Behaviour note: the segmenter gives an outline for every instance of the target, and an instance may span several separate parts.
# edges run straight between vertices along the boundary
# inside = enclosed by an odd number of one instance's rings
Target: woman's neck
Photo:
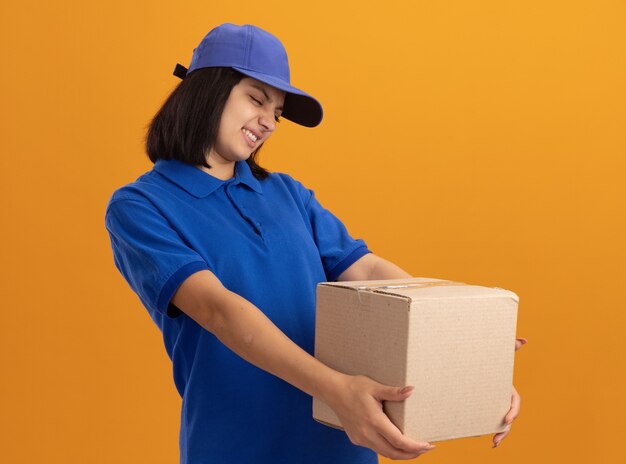
[[[234,177],[235,171],[235,162],[217,159],[216,159],[211,156],[207,157],[207,162],[211,167],[210,169],[205,166],[197,166],[202,170],[207,173],[221,180],[227,180]]]

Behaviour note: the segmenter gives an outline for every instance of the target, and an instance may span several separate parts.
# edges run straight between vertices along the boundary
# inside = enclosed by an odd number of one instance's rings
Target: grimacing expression
[[[224,107],[215,144],[211,151],[226,162],[233,161],[246,160],[274,131],[281,115],[285,97],[284,92],[252,78],[246,77],[233,87]]]

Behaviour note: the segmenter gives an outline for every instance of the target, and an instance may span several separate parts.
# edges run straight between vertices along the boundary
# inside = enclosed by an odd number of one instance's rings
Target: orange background
[[[499,449],[490,449],[490,436],[445,442],[418,462],[448,463],[615,462],[623,453],[625,318],[622,296],[625,273],[626,63],[626,5],[625,1],[519,0],[340,2],[169,2],[155,0],[136,2],[2,2],[0,8],[1,88],[1,140],[2,294],[0,413],[0,461],[8,463],[177,463],[180,402],[159,331],[114,266],[102,215],[111,192],[151,168],[142,146],[145,126],[178,81],[171,73],[176,62],[188,65],[192,50],[211,27],[223,22],[254,23],[276,34],[289,50],[293,82],[323,101],[326,119],[318,129],[306,129],[284,121],[261,155],[262,166],[289,173],[315,191],[323,204],[342,218],[354,236],[364,238],[373,250],[417,276],[435,277],[508,288],[521,295],[518,334],[530,340],[516,358],[515,383],[522,396],[522,414]]]

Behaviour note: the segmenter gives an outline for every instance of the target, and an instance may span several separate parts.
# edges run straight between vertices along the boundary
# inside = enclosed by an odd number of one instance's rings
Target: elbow
[[[246,317],[250,310],[250,305],[245,299],[234,293],[227,290],[220,297],[212,300],[208,309],[204,312],[205,318],[203,327],[222,341],[230,340],[238,345],[245,346],[251,346],[254,340],[254,334],[247,329]]]

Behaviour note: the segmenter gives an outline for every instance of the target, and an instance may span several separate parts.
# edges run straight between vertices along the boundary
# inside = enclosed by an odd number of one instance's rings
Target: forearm
[[[235,293],[229,292],[222,299],[219,310],[215,310],[210,327],[206,327],[225,345],[245,360],[262,369],[275,375],[308,394],[325,400],[327,392],[334,390],[345,376],[320,362],[301,348],[291,340],[277,327],[254,305]]]
[[[367,280],[379,280],[394,279],[411,278],[411,275],[395,264],[383,258],[376,256],[376,259],[372,266]]]
[[[355,262],[338,277],[337,281],[357,281],[378,280],[397,279],[412,278],[410,274],[391,262],[384,259],[379,256],[372,253],[368,253]]]

